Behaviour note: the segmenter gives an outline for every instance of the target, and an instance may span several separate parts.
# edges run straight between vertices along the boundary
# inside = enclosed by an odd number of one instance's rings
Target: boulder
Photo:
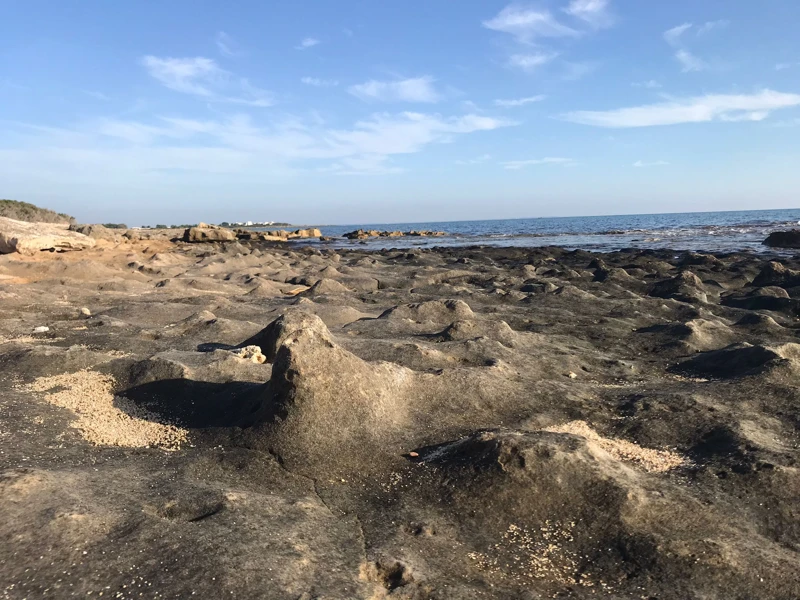
[[[324,323],[318,316],[304,312],[300,309],[295,308],[286,311],[282,316],[272,322],[265,328],[254,336],[238,345],[239,349],[257,345],[268,360],[273,360],[282,344],[294,334],[301,331],[308,331],[313,333],[320,339],[331,345],[333,344],[329,331]]]
[[[69,231],[77,232],[95,239],[111,241],[117,241],[117,234],[113,230],[109,229],[102,225],[98,224],[71,224],[69,227]]]
[[[789,269],[779,262],[772,261],[765,265],[753,281],[752,285],[756,287],[768,287],[772,286],[787,287],[793,287],[800,286],[800,272]]]
[[[17,252],[21,254],[33,254],[45,250],[81,250],[94,247],[96,243],[92,238],[77,232],[68,230],[66,224],[36,223],[25,222],[7,218],[0,217],[0,254]]]
[[[763,245],[780,248],[800,248],[800,230],[796,229],[785,231],[778,231],[770,233],[767,238],[763,243]]]
[[[322,232],[317,228],[310,228],[306,229],[299,229],[292,232],[287,237],[294,238],[318,238],[322,236]]]
[[[788,293],[784,288],[776,286],[765,286],[744,291],[744,290],[723,296],[720,301],[722,305],[751,310],[767,310],[784,312],[795,315],[800,313],[800,300],[790,298]]]
[[[743,343],[737,343],[718,350],[701,353],[692,358],[674,366],[670,370],[677,373],[695,376],[723,379],[731,379],[761,374],[773,367],[797,358],[800,354],[800,345],[791,343],[773,347]]]
[[[208,225],[204,223],[200,223],[197,227],[192,227],[185,230],[183,238],[185,242],[195,243],[225,241],[233,241],[237,239],[236,233],[234,231],[213,225]]]
[[[346,233],[342,236],[350,240],[359,239],[366,239],[370,237],[370,233],[363,230],[363,229],[359,229],[354,231]]]
[[[704,289],[702,281],[695,274],[690,271],[684,271],[673,278],[662,281],[655,284],[648,294],[653,297],[668,298],[691,303],[703,303],[707,302],[707,295]]]

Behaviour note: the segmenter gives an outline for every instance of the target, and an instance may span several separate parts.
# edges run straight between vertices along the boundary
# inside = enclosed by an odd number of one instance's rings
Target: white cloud
[[[203,57],[183,58],[159,57],[147,55],[141,61],[151,76],[171,90],[200,97],[209,101],[230,103],[258,107],[271,106],[274,102],[271,93],[254,86],[246,78],[237,78],[227,71],[220,68],[213,59]]]
[[[705,70],[709,68],[709,64],[696,56],[691,52],[686,47],[684,34],[694,27],[692,23],[685,23],[665,31],[663,36],[667,43],[676,48],[675,57],[682,67],[682,72],[697,72]],[[719,20],[717,21],[710,21],[703,24],[696,28],[696,36],[701,36],[708,33],[713,30],[725,27],[730,23],[725,20]]]
[[[434,86],[435,80],[429,76],[392,81],[383,81],[371,80],[361,84],[353,85],[348,88],[349,93],[365,101],[406,102],[433,103],[440,101],[441,96]]]
[[[331,87],[339,85],[339,81],[335,80],[327,80],[318,78],[310,77],[301,77],[301,82],[307,85],[319,87]]]
[[[685,23],[678,26],[672,28],[664,32],[663,37],[669,44],[674,46],[678,45],[683,34],[694,26],[690,23]]]
[[[404,169],[387,164],[389,160],[388,156],[377,154],[366,154],[358,156],[348,157],[339,160],[328,166],[319,169],[320,172],[332,173],[338,175],[375,175],[399,173],[404,171]]]
[[[592,72],[598,67],[597,63],[587,62],[564,62],[563,65],[564,70],[560,78],[566,81],[576,81],[582,78]]]
[[[774,68],[776,71],[780,71],[792,68],[798,66],[800,66],[800,63],[777,63]]]
[[[98,100],[105,101],[109,101],[110,97],[103,93],[98,91],[90,90],[82,90],[83,93]]]
[[[487,161],[491,159],[491,154],[483,154],[483,155],[470,159],[456,160],[454,164],[464,165],[468,165],[479,164]]]
[[[315,46],[321,43],[320,40],[310,37],[308,37],[303,39],[295,49],[304,50]]]
[[[546,158],[537,159],[521,160],[509,161],[501,163],[506,170],[519,170],[525,167],[529,166],[549,164],[574,164],[573,159],[556,157],[544,157]]]
[[[595,27],[608,27],[613,23],[613,19],[609,13],[609,0],[572,0],[564,11],[569,14],[590,24]]]
[[[518,68],[528,72],[533,71],[539,67],[549,62],[559,55],[556,53],[537,53],[533,54],[515,54],[509,57],[508,65]]]
[[[654,80],[650,80],[642,82],[635,82],[631,84],[634,87],[649,89],[658,89],[662,87],[662,86],[658,81]]]
[[[699,72],[708,68],[708,65],[701,59],[695,56],[685,49],[680,49],[675,54],[675,58],[679,61],[682,66],[682,72]]]
[[[564,114],[561,118],[572,122],[600,127],[617,128],[625,128],[707,122],[716,120],[723,121],[761,120],[767,117],[772,111],[784,108],[800,106],[800,94],[782,93],[767,89],[753,94],[727,95],[721,94],[700,96],[660,103],[605,111],[577,111]]]
[[[506,108],[523,106],[523,105],[536,102],[539,102],[545,99],[547,97],[544,95],[537,95],[533,96],[527,97],[517,99],[507,100],[498,99],[493,102],[497,106]]]
[[[223,56],[230,57],[241,56],[243,53],[241,48],[237,42],[229,35],[223,31],[219,31],[215,37],[215,43],[219,51]]]
[[[248,115],[233,115],[220,120],[197,120],[169,117],[151,121],[95,120],[71,129],[26,128],[16,148],[6,143],[0,153],[0,171],[46,174],[70,180],[82,177],[91,182],[99,171],[105,176],[150,176],[170,170],[195,171],[205,173],[249,173],[252,177],[269,178],[271,173],[321,168],[334,173],[377,172],[397,172],[388,162],[392,156],[419,152],[433,144],[450,142],[459,136],[514,125],[511,121],[470,114],[454,117],[408,112],[396,114],[376,114],[349,127],[336,129],[324,127],[315,120],[288,119],[256,125]],[[3,131],[4,142],[17,132]],[[328,163],[321,167],[312,163]]]
[[[698,27],[697,35],[699,36],[709,32],[713,30],[727,27],[731,23],[727,20],[718,20],[714,21],[709,21]]]
[[[637,168],[650,167],[662,166],[666,166],[670,164],[670,163],[662,160],[647,162],[639,160],[632,165]]]
[[[746,121],[757,122],[765,120],[769,115],[769,111],[765,110],[758,110],[754,111],[746,112],[730,115],[724,114],[720,116],[720,121],[733,122],[741,122]]]
[[[179,92],[209,97],[213,95],[208,86],[211,83],[224,77],[224,71],[217,66],[214,60],[202,57],[186,58],[161,58],[150,55],[143,57],[142,62],[152,76],[168,88]]]
[[[483,22],[484,27],[492,30],[509,34],[515,37],[519,42],[530,43],[538,38],[547,37],[554,38],[581,35],[578,31],[558,22],[548,10],[538,10],[531,8],[513,4],[507,6],[491,19]]]

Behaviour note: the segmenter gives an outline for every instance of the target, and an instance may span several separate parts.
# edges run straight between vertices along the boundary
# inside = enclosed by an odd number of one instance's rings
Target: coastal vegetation
[[[69,215],[63,213],[59,213],[49,209],[41,208],[30,203],[15,200],[5,199],[0,199],[0,217],[4,217],[21,221],[32,222],[63,223],[72,223],[76,220]]]

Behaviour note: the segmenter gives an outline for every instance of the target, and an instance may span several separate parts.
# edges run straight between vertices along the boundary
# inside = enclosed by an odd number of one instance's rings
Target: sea
[[[609,216],[553,217],[491,220],[405,223],[383,223],[319,226],[324,236],[334,237],[337,241],[320,243],[328,247],[347,247],[367,249],[472,246],[506,246],[523,247],[560,246],[565,248],[604,252],[630,248],[674,249],[720,253],[738,251],[775,254],[776,250],[761,244],[771,231],[800,228],[800,209],[650,214]],[[401,231],[420,230],[443,231],[447,234],[442,237],[373,238],[363,241],[343,240],[342,235],[355,229]]]

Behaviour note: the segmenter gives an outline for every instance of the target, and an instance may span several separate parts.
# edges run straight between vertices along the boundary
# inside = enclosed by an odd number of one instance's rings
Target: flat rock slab
[[[34,254],[43,250],[81,250],[94,247],[96,243],[94,239],[80,233],[69,231],[66,224],[36,223],[26,222],[0,217],[0,253],[5,254],[16,252],[22,254]]]

